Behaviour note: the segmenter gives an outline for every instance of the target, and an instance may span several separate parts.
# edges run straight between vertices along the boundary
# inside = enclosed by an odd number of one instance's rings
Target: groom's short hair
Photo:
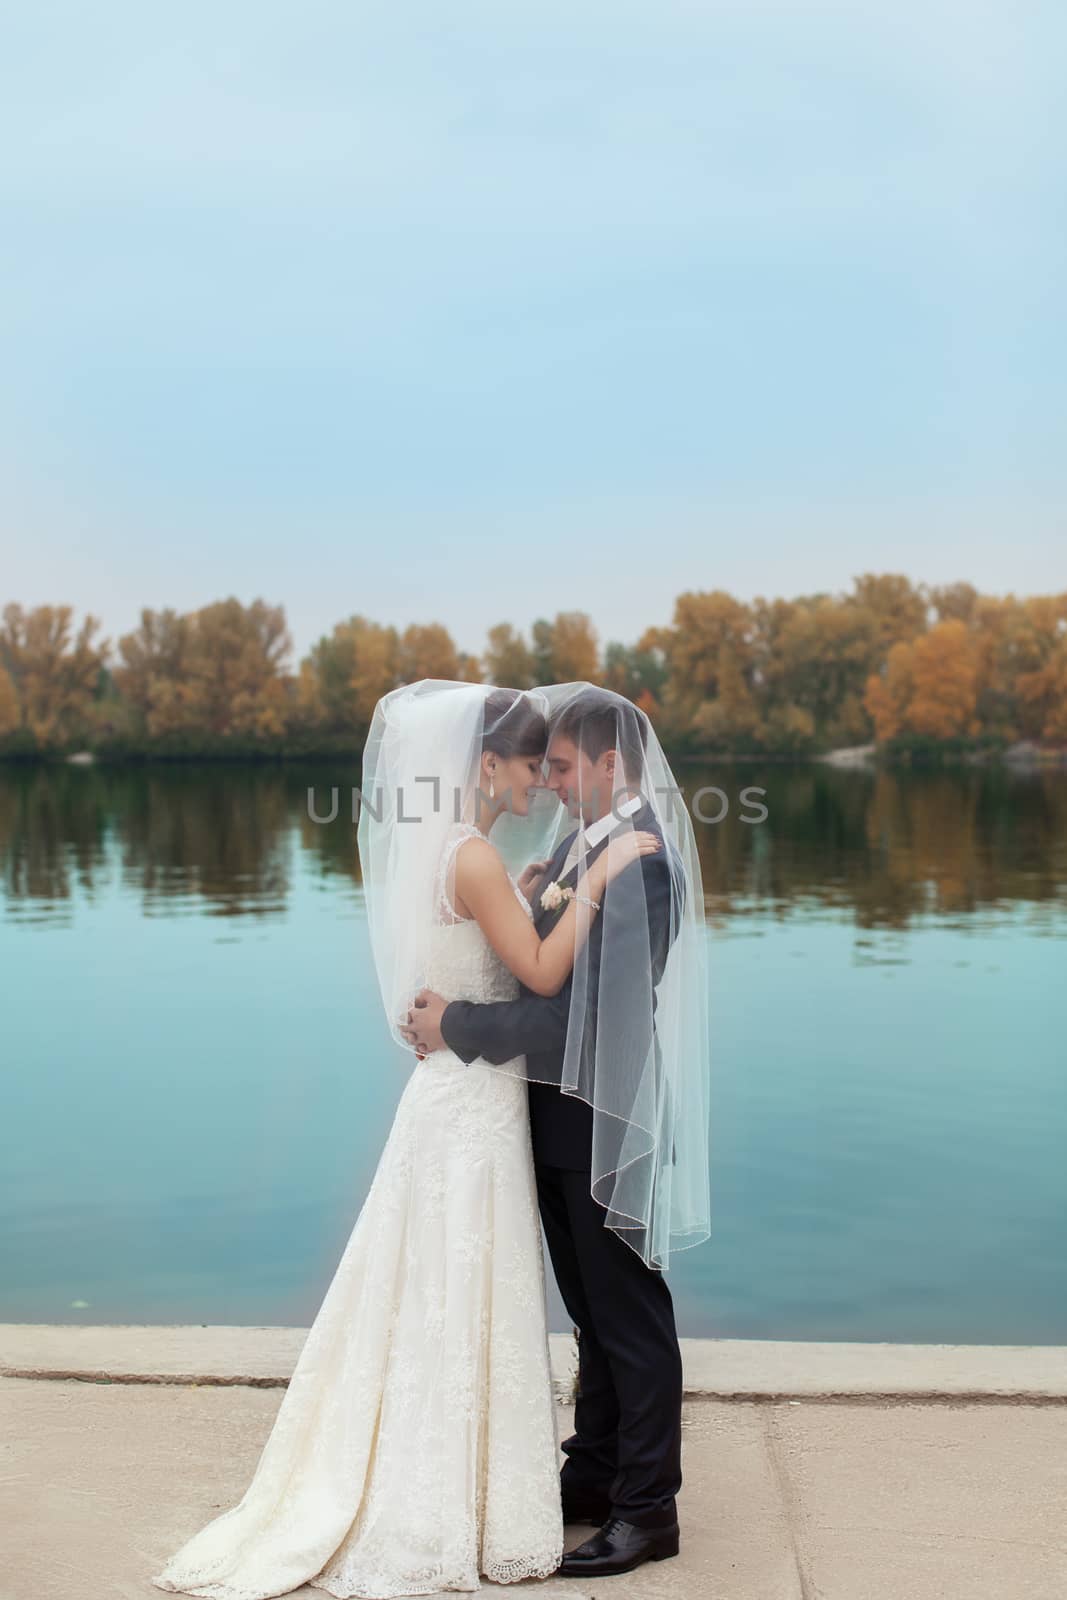
[[[580,692],[550,721],[549,736],[558,734],[571,740],[590,760],[595,761],[608,750],[618,748],[627,782],[638,784],[643,778],[648,735],[648,721],[644,712],[630,702],[606,690],[591,687]]]

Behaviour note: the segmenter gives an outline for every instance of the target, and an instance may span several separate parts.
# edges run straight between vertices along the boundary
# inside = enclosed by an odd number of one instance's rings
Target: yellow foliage
[[[900,641],[890,650],[884,671],[869,678],[867,683],[864,704],[873,721],[877,740],[884,741],[892,739],[901,731],[912,690],[912,670],[913,654],[911,645]]]
[[[359,720],[369,725],[377,701],[399,682],[399,642],[394,629],[367,623],[358,635],[354,664],[349,682],[355,701],[355,709]]]
[[[447,629],[439,624],[418,625],[414,624],[406,629],[400,640],[398,668],[400,682],[409,683],[424,679],[440,679],[454,681],[460,679],[460,667],[456,647]]]
[[[890,649],[885,674],[870,677],[864,702],[875,724],[876,737],[883,742],[905,731],[940,739],[979,732],[976,710],[978,675],[978,653],[965,624],[957,619],[939,623],[910,643],[899,642]]]
[[[43,748],[61,746],[80,734],[107,658],[109,641],[92,642],[100,623],[88,615],[75,635],[72,628],[72,608],[68,606],[42,606],[26,612],[19,604],[6,605],[0,630],[0,663],[15,689],[21,725],[29,729]]]
[[[10,674],[5,668],[0,667],[0,736],[13,731],[20,726],[20,711],[15,683]]]
[[[552,624],[550,652],[551,657],[552,681],[560,683],[583,681],[596,681],[598,668],[598,645],[597,636],[589,616],[580,612],[564,612],[558,614]]]
[[[532,687],[536,680],[536,666],[533,654],[520,634],[510,624],[502,623],[489,629],[487,647],[484,658],[487,681],[501,686],[522,689]]]
[[[282,608],[257,600],[247,607],[232,597],[181,617],[169,609],[160,613],[142,610],[140,628],[119,641],[122,665],[114,675],[121,693],[140,709],[149,738],[204,731],[220,739],[237,735],[268,738],[281,736],[287,724],[287,694],[282,668],[291,645]]]
[[[955,619],[939,623],[928,632],[916,639],[912,647],[912,693],[907,712],[907,723],[912,732],[938,738],[978,733],[978,723],[975,715],[977,682],[977,655],[965,623]]]
[[[479,683],[483,682],[482,665],[478,656],[461,651],[458,656],[458,680],[464,682]]]
[[[999,737],[1067,741],[1067,593],[1025,598],[981,596],[968,582],[925,588],[896,573],[857,576],[851,593],[740,601],[721,589],[687,591],[677,598],[671,626],[647,628],[635,647],[609,640],[602,654],[591,617],[574,610],[534,622],[528,638],[505,622],[489,630],[484,677],[514,687],[581,680],[604,683],[645,708],[667,741],[737,750],[800,750],[914,735],[936,740],[991,732]],[[401,631],[354,614],[313,645],[293,675],[286,664],[291,647],[282,608],[230,598],[189,613],[143,610],[138,627],[119,641],[112,676],[108,676],[109,643],[93,639],[99,625],[91,616],[75,631],[69,607],[5,608],[0,629],[0,737],[25,730],[46,748],[76,740],[179,738],[183,748],[229,740],[281,742],[291,732],[360,741],[378,700],[396,685],[424,677],[483,681],[483,660],[459,649],[442,623],[412,624]]]
[[[1037,597],[1026,602],[1024,608],[1026,640],[1026,670],[1019,673],[1016,680],[1016,691],[1027,712],[1032,731],[1041,739],[1059,741],[1067,739],[1067,592],[1056,596]]]

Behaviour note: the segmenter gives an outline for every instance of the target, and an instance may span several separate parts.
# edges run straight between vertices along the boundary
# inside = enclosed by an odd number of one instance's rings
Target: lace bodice
[[[456,852],[463,843],[472,838],[484,839],[485,835],[471,824],[457,824],[446,840],[438,870],[435,901],[440,919],[432,930],[425,985],[448,1000],[465,1000],[482,1003],[514,999],[518,993],[518,981],[492,948],[478,923],[472,919],[458,919],[448,895],[449,875]],[[510,872],[509,879],[517,898],[527,914],[532,917],[531,907]]]

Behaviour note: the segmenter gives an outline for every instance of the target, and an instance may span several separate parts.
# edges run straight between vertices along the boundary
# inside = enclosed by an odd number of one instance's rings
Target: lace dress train
[[[160,1589],[227,1600],[266,1600],[308,1583],[335,1596],[387,1597],[479,1588],[481,1574],[499,1583],[549,1575],[563,1552],[556,1416],[549,1366],[541,1248],[524,1079],[441,1050],[416,1067],[408,1081],[371,1187],[297,1364],[244,1499],[193,1536],[151,1581]],[[439,928],[431,985],[450,998],[507,999],[517,988],[474,922],[459,922]]]

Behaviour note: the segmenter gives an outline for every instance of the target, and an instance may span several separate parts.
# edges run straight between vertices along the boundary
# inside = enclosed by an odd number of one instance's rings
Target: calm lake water
[[[1067,773],[894,774],[755,764],[678,770],[686,792],[716,782],[733,801],[723,823],[698,827],[707,896],[713,1042],[713,1237],[677,1258],[669,1274],[684,1334],[742,1337],[1067,1344]],[[308,785],[325,812],[333,784],[347,797],[359,768],[196,765],[146,769],[0,770],[3,1115],[0,1121],[0,1321],[310,1324],[363,1200],[411,1060],[389,1040],[372,971],[351,818],[320,826],[308,817]],[[763,787],[769,818],[757,827],[739,821],[743,786]]]

